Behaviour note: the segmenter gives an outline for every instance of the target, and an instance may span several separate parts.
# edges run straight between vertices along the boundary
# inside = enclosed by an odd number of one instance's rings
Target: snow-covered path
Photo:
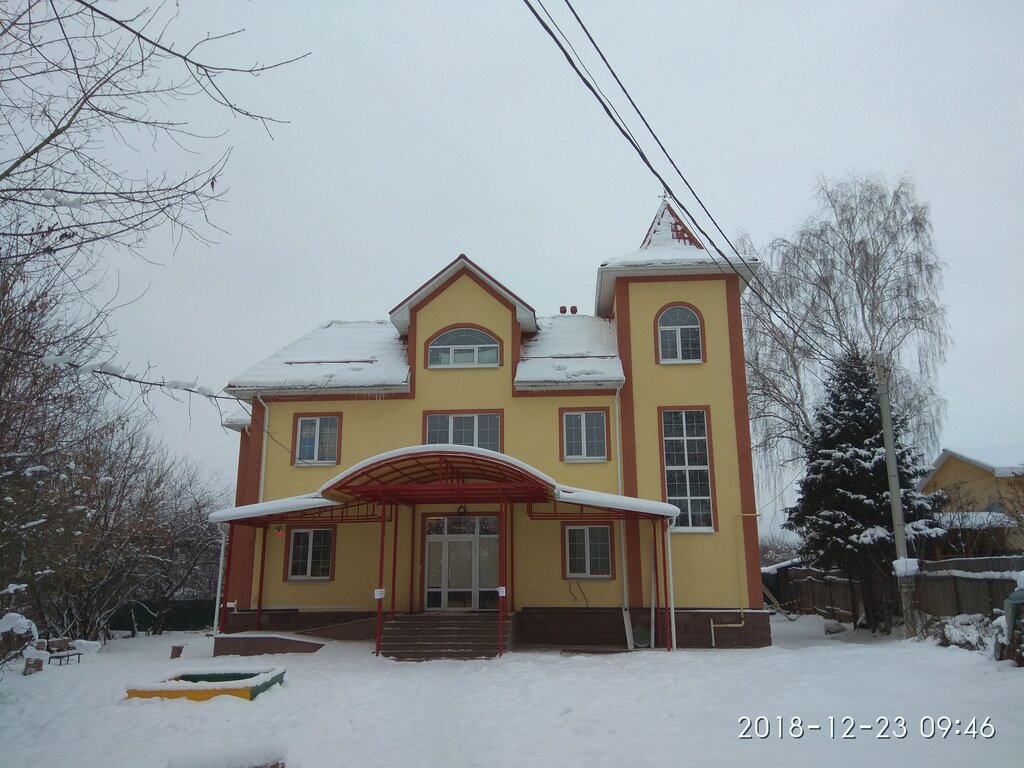
[[[805,617],[794,623],[774,621],[775,648],[758,650],[653,652],[602,656],[561,656],[556,653],[519,652],[491,661],[399,663],[373,657],[367,644],[333,643],[316,654],[212,659],[209,638],[181,635],[113,641],[97,655],[26,678],[10,672],[0,684],[0,766],[165,766],[170,758],[186,751],[270,741],[287,746],[290,766],[609,766],[852,766],[864,761],[898,761],[905,766],[1019,765],[1024,749],[1024,669],[991,661],[982,654],[853,633],[826,639],[819,618]],[[228,696],[206,701],[124,699],[125,683],[162,680],[182,666],[253,666],[253,662],[287,667],[285,683],[248,702]],[[921,735],[921,719],[945,716],[965,723],[989,717],[996,734],[991,738],[936,734],[931,740]],[[743,717],[768,717],[771,737],[740,739]],[[795,739],[787,730],[792,717],[823,728]],[[168,660],[171,643],[188,642],[183,660]],[[844,716],[856,719],[856,738],[843,740]],[[889,739],[876,738],[880,716],[890,718]],[[899,739],[897,717],[905,717],[907,736]],[[778,738],[778,716],[783,717],[787,731]],[[835,737],[829,733],[829,716],[835,718]]]

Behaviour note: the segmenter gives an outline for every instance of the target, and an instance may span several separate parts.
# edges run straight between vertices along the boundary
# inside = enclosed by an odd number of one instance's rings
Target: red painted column
[[[398,517],[398,504],[391,505],[392,517],[392,569],[390,609],[391,617],[394,618],[396,605],[396,585],[397,563],[398,539],[399,532]]]
[[[265,559],[267,538],[269,528],[265,523],[261,528],[261,542],[259,580],[256,613],[256,630],[261,630],[261,618],[265,576]]]
[[[504,549],[506,544],[504,533],[506,507],[504,498],[501,498],[499,503],[498,554],[499,561],[498,566],[498,575],[499,587],[505,587],[504,559]],[[498,652],[499,658],[503,653],[503,625],[505,598],[499,590],[498,599]]]
[[[383,599],[382,592],[384,588],[384,564],[386,529],[386,523],[385,506],[382,499],[379,504],[380,512],[380,535],[379,568],[376,597],[377,610],[375,655],[379,656],[380,652],[382,628]]]

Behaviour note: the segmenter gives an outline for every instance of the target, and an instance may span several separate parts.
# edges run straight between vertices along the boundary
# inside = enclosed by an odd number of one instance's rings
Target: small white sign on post
[[[379,600],[384,599],[386,590],[383,588],[374,588],[374,599]]]
[[[506,595],[506,587],[504,586],[498,586],[497,588],[497,592],[499,597],[505,597]]]

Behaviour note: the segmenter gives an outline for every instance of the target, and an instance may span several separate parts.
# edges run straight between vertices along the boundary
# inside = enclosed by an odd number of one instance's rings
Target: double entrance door
[[[460,515],[444,517],[429,517],[426,521],[425,556],[425,608],[429,611],[478,610],[496,610],[498,606],[498,517],[487,515]]]

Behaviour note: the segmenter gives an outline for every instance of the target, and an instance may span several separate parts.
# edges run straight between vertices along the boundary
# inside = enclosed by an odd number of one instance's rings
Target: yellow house
[[[750,272],[713,261],[667,203],[661,206],[638,252],[599,265],[594,316],[565,308],[555,317],[538,317],[530,304],[462,254],[395,306],[386,321],[328,322],[233,379],[224,391],[246,402],[248,414],[225,422],[241,433],[236,505],[210,517],[228,528],[220,631],[289,630],[329,636],[375,638],[377,651],[399,658],[495,654],[522,645],[645,647],[767,646],[772,640],[762,601],[739,296]]]
[[[1024,467],[1024,448],[943,449],[934,462],[932,471],[921,480],[921,491],[929,494],[941,490],[947,495],[948,502],[939,520],[950,532],[950,536],[935,546],[941,546],[936,556],[992,556],[1024,551]]]

